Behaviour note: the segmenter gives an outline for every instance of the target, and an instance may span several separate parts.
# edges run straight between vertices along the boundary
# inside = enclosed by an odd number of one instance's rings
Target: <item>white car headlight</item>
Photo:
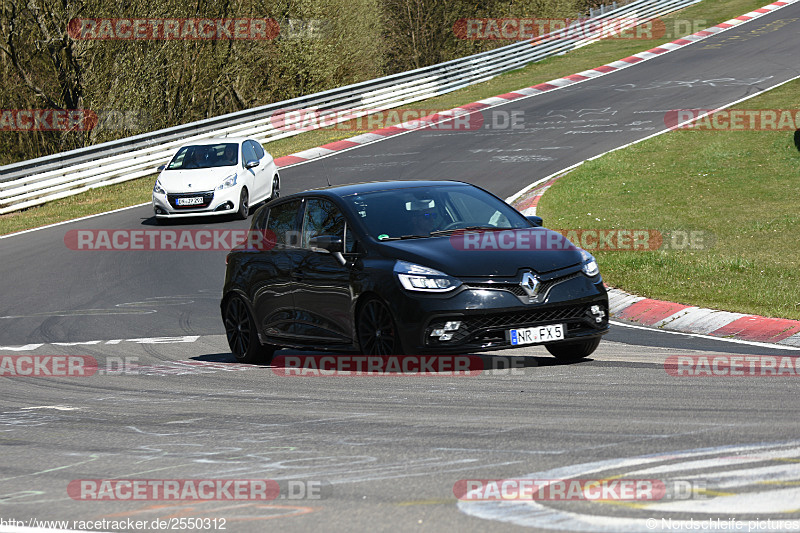
[[[458,287],[461,283],[459,280],[437,270],[408,262],[398,260],[395,264],[394,271],[403,287],[408,290],[414,291],[435,292],[448,292]]]
[[[237,174],[233,174],[225,178],[225,179],[217,188],[217,190],[220,190],[231,187],[235,185],[237,180]]]
[[[161,185],[159,180],[157,179],[154,185],[153,192],[157,194],[166,194],[166,192]]]
[[[593,277],[599,274],[599,268],[594,257],[587,251],[582,249],[581,254],[583,262],[582,266],[582,270],[588,277]]]

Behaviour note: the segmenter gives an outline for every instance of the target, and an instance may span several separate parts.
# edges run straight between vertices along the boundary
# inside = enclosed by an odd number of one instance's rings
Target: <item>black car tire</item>
[[[356,326],[359,345],[363,355],[400,355],[404,353],[395,322],[390,310],[386,304],[376,297],[370,297],[359,309]]]
[[[270,362],[277,347],[270,345],[264,345],[260,343],[253,318],[245,302],[239,296],[233,296],[227,302],[225,306],[224,324],[229,346],[238,363],[265,364]]]
[[[546,349],[554,356],[561,361],[576,361],[587,357],[593,353],[599,345],[601,340],[599,336],[588,340],[569,342],[562,342],[545,345]]]
[[[247,220],[249,213],[249,195],[247,189],[243,187],[241,192],[240,199],[239,208],[236,214],[236,219]]]
[[[280,184],[278,175],[275,175],[273,178],[271,194],[269,200],[273,200],[279,197],[280,195]]]

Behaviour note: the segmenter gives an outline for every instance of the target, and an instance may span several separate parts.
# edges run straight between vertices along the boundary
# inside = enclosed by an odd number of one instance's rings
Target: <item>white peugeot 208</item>
[[[278,198],[280,189],[280,180],[278,171],[272,156],[264,150],[260,143],[252,139],[230,137],[200,140],[181,146],[167,165],[159,167],[160,173],[154,185],[152,197],[154,212],[157,220],[182,217],[227,214],[234,214],[241,219],[246,219],[252,206],[269,199]]]

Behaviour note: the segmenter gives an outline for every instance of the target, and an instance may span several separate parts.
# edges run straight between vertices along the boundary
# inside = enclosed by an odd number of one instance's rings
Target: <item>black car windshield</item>
[[[235,143],[220,143],[218,144],[185,146],[180,148],[167,167],[167,170],[200,169],[218,167],[233,166],[238,164],[239,145]]]
[[[466,229],[510,229],[531,227],[531,223],[520,213],[502,201],[480,189],[466,185],[430,186],[396,189],[358,194],[344,197],[350,202],[367,232],[377,240],[436,236]]]

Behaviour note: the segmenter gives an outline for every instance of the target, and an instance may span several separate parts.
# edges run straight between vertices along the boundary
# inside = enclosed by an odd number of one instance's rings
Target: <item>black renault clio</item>
[[[268,246],[241,245],[228,253],[221,311],[230,348],[239,362],[267,362],[279,347],[361,352],[372,355],[415,353],[466,353],[515,347],[526,344],[542,344],[559,359],[572,360],[591,355],[608,329],[608,298],[594,257],[553,231],[540,227],[541,219],[528,218],[491,193],[470,184],[451,181],[400,181],[356,184],[302,192],[269,202],[254,214],[251,232],[267,236]]]

